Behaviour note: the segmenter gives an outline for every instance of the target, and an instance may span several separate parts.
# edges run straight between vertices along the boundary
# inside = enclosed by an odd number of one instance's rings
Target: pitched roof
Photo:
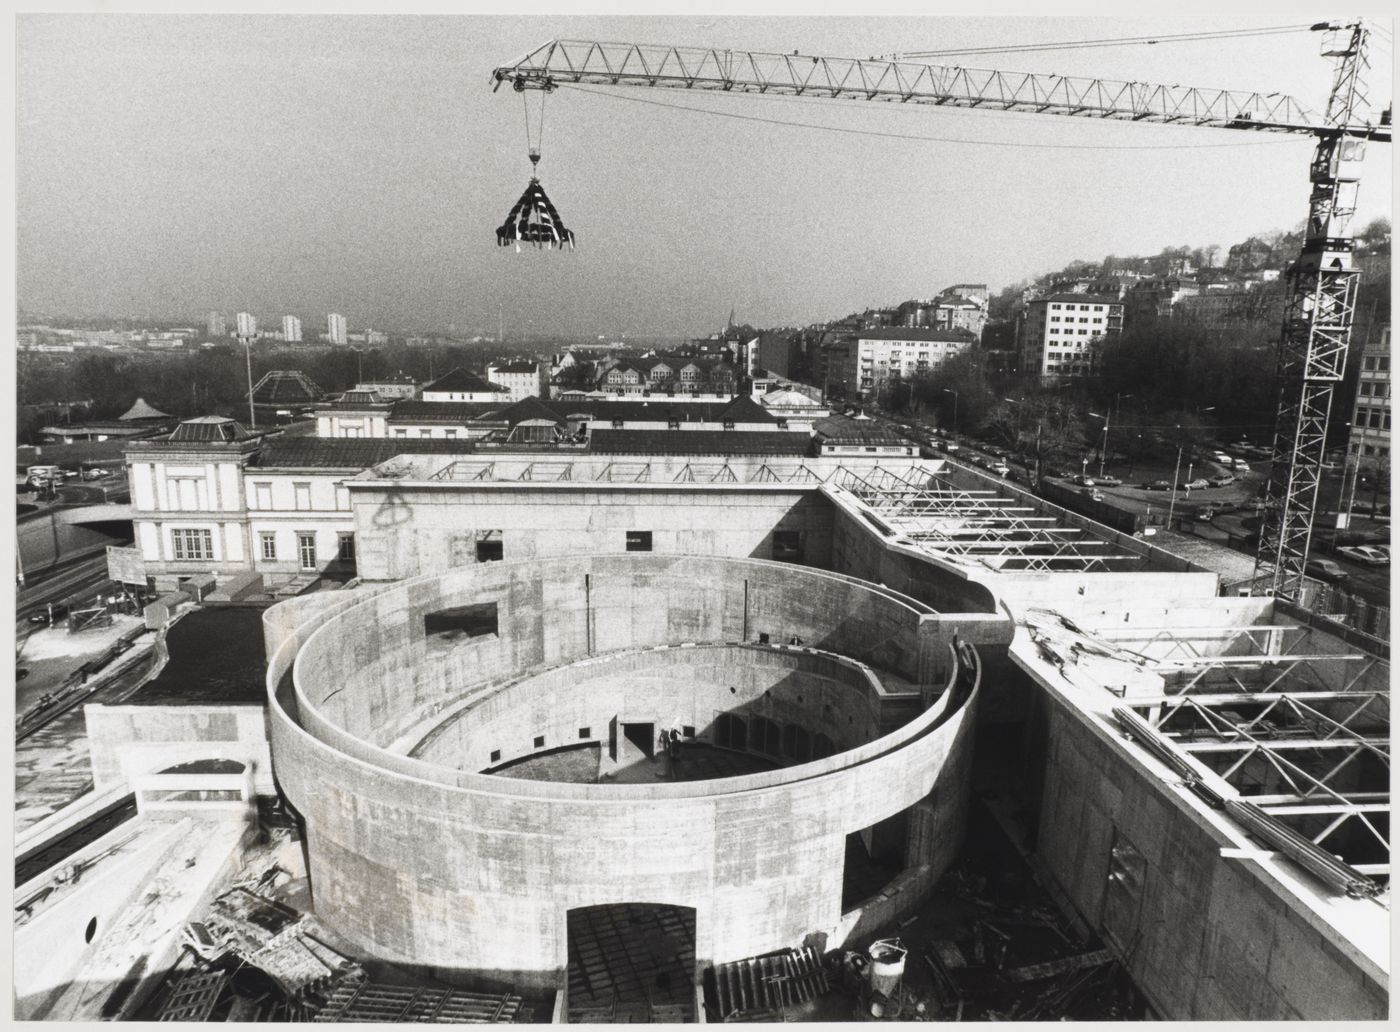
[[[204,416],[182,421],[169,436],[168,441],[175,443],[187,442],[232,443],[247,440],[255,436],[251,434],[238,422],[230,418],[217,416]]]
[[[1069,293],[1055,293],[1033,299],[1030,303],[1047,302],[1068,302],[1080,304],[1092,304],[1115,305],[1123,303],[1119,298],[1100,295]]]
[[[736,422],[776,423],[779,418],[754,404],[752,409],[745,407],[736,410],[744,413],[741,419],[725,414],[734,405],[734,401],[688,401],[682,395],[675,398],[654,396],[645,401],[622,401],[587,398],[552,402],[551,407],[566,417],[585,416],[592,422],[609,422],[620,420],[625,422],[648,421],[721,422],[731,418]]]
[[[394,403],[388,415],[389,423],[456,422],[503,422],[493,415],[505,407],[500,401],[482,402],[453,402],[423,401],[415,399],[403,399]]]
[[[935,342],[939,341],[968,342],[976,338],[967,330],[949,330],[903,327],[884,327],[862,330],[855,335],[860,340],[887,340]]]
[[[494,366],[495,371],[499,373],[520,374],[536,374],[539,368],[537,363],[520,361],[518,362],[507,363]]]
[[[375,406],[389,404],[374,390],[351,390],[343,393],[336,405],[343,407],[354,407]]]
[[[303,404],[319,401],[324,393],[318,385],[299,370],[270,370],[252,390],[254,404],[273,405]]]
[[[842,415],[834,415],[813,421],[813,430],[823,443],[843,444],[913,446],[917,443],[909,440],[883,423],[868,419],[858,419]]]
[[[626,430],[598,429],[590,434],[590,451],[597,454],[671,455],[713,455],[804,456],[808,454],[811,442],[807,435],[783,431]]]
[[[272,439],[263,449],[255,463],[263,469],[293,469],[314,468],[363,470],[402,454],[470,454],[475,446],[468,440],[393,438],[385,439],[300,437]]]
[[[490,382],[458,366],[423,388],[423,392],[488,393],[509,393],[507,388]]]
[[[747,395],[741,395],[736,397],[720,410],[719,417],[722,421],[732,421],[736,423],[772,423],[782,418],[774,415]]]
[[[153,407],[142,398],[138,398],[131,408],[117,419],[124,421],[154,419],[170,419],[170,414],[161,411]]]
[[[493,419],[504,421],[513,427],[526,420],[544,420],[553,424],[562,424],[566,422],[565,416],[553,406],[547,404],[537,397],[531,396],[520,400],[493,413]]]

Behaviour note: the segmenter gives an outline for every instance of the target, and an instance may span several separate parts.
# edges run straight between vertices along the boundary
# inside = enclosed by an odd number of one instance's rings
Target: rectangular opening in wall
[[[579,727],[578,735],[579,739],[584,740],[590,739],[592,736],[590,727]]]
[[[801,531],[795,530],[777,530],[773,531],[771,554],[774,561],[798,563],[803,562],[802,538]]]
[[[626,552],[652,552],[652,531],[626,531]]]
[[[490,751],[489,760],[491,763],[495,763],[499,761],[501,757],[501,751],[498,749]]]
[[[545,743],[545,737],[541,735],[542,736],[535,736],[533,740],[533,745],[535,749],[543,748]]]
[[[427,614],[424,618],[424,630],[429,646],[448,647],[470,641],[498,637],[498,623],[497,602],[490,602],[450,608]]]
[[[499,561],[503,559],[503,539],[501,530],[487,530],[479,533],[476,542],[476,562],[482,562]]]

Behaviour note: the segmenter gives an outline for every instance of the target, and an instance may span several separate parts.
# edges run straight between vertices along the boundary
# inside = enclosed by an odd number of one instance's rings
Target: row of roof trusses
[[[840,472],[839,468],[829,474],[802,464],[789,466],[764,463],[752,468],[742,465],[737,468],[729,463],[686,463],[677,470],[648,462],[610,462],[600,467],[593,464],[566,462],[531,462],[518,468],[499,463],[459,460],[432,475],[431,479],[457,481],[551,481],[661,483],[772,483],[819,484]]]
[[[1212,772],[1244,798],[1364,874],[1388,878],[1390,859],[1389,829],[1390,785],[1389,699],[1385,691],[1350,691],[1281,692],[1256,690],[1130,700],[1130,708],[1175,749]]]
[[[1133,643],[1133,651],[1153,659],[1192,658],[1203,657],[1202,644],[1208,642],[1212,653],[1246,654],[1263,656],[1279,654],[1291,649],[1290,639],[1294,641],[1310,632],[1304,625],[1277,624],[1239,626],[1163,627],[1111,627],[1095,629],[1096,636],[1118,644]]]

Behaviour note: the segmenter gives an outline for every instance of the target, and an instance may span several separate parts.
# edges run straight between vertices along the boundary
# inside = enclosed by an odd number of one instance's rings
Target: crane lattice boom
[[[1082,77],[977,69],[909,61],[825,57],[709,48],[554,39],[492,74],[495,83],[510,82],[517,89],[552,89],[561,84],[665,87],[696,90],[879,101],[1006,111],[1021,111],[1101,119],[1308,134],[1337,127],[1290,96]],[[1389,127],[1360,124],[1343,129],[1349,135],[1389,139]]]

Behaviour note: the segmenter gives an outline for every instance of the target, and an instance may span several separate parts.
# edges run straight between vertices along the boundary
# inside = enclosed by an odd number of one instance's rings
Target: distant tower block
[[[246,312],[239,312],[236,317],[236,335],[240,338],[251,339],[256,337],[257,331],[256,317]]]
[[[301,321],[297,316],[288,315],[283,317],[282,322],[282,333],[284,341],[289,342],[302,342],[302,330]]]
[[[330,313],[327,317],[327,338],[330,343],[336,345],[344,345],[348,343],[347,321],[345,316],[335,313]]]

